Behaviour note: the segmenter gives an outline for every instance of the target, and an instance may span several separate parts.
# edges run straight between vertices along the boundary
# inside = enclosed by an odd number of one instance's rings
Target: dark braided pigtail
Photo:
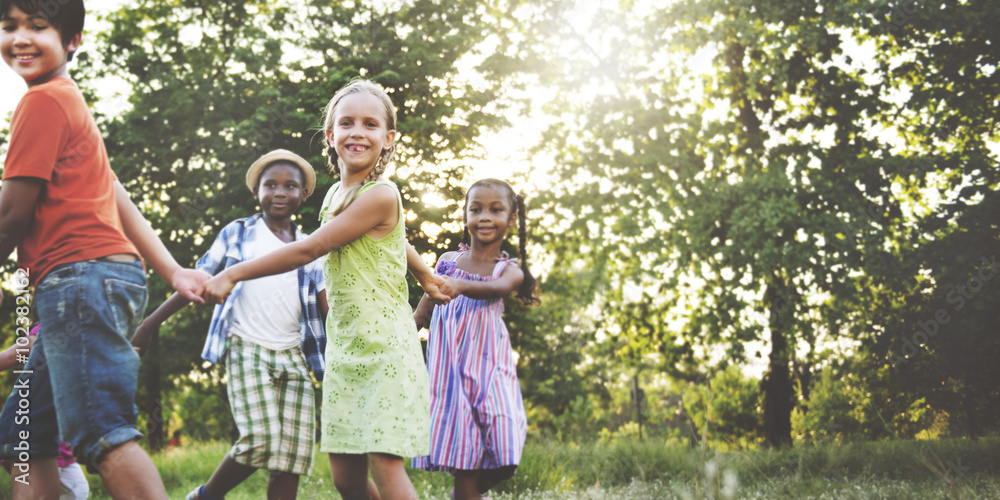
[[[515,195],[516,207],[518,214],[518,235],[519,241],[518,245],[519,261],[519,265],[524,275],[522,283],[517,292],[517,296],[525,306],[539,305],[540,301],[535,295],[537,284],[535,279],[528,268],[526,245],[526,212],[524,198],[519,194]]]
[[[465,226],[463,230],[462,242],[471,242],[467,222],[467,215],[469,199],[468,194],[477,187],[483,187],[502,188],[507,194],[507,200],[511,209],[517,212],[518,220],[518,233],[519,241],[518,246],[519,266],[523,274],[523,280],[516,293],[519,300],[526,306],[538,305],[540,301],[536,295],[537,289],[537,282],[528,269],[526,246],[526,211],[523,197],[515,193],[512,187],[506,182],[498,179],[486,178],[475,182],[467,191],[463,208],[463,222]]]

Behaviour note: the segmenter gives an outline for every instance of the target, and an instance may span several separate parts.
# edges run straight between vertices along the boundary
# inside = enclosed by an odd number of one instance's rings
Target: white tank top
[[[270,350],[279,351],[299,347],[301,343],[299,318],[302,314],[302,305],[299,297],[297,269],[281,274],[245,281],[234,305],[231,333]],[[285,243],[276,237],[262,222],[255,232],[255,240],[247,245],[249,250],[248,260],[282,247]]]

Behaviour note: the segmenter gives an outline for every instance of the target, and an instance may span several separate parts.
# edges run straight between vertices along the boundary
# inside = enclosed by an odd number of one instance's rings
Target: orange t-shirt
[[[18,248],[18,265],[28,271],[31,282],[37,284],[54,266],[122,253],[138,254],[136,248],[125,236],[119,215],[113,186],[116,178],[111,168],[103,140],[80,91],[72,80],[60,77],[29,89],[18,104],[11,121],[9,147],[4,166],[3,179],[26,177],[43,179],[46,183],[40,193],[33,220]]]

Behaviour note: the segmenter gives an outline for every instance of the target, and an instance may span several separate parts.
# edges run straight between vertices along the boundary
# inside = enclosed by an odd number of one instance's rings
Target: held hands
[[[222,304],[228,297],[236,283],[228,277],[228,273],[223,271],[203,284],[198,292],[200,296],[204,298],[206,303],[213,304]]]
[[[203,271],[192,269],[180,269],[173,274],[171,281],[171,285],[184,297],[191,301],[199,303],[205,303],[199,293],[201,288],[205,282],[211,278],[211,275]]]
[[[448,285],[452,278],[448,278],[435,274],[431,274],[418,279],[421,286],[430,299],[436,304],[447,304],[453,297],[458,295],[453,285]]]
[[[443,277],[443,283],[441,286],[441,291],[451,298],[464,294],[464,289],[463,285],[466,281],[448,276],[449,277]]]

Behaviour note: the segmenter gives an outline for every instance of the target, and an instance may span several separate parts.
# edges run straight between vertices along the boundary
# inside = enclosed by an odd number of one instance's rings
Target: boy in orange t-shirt
[[[142,256],[153,270],[191,301],[203,302],[195,293],[209,274],[179,267],[111,171],[104,143],[80,91],[68,75],[67,65],[80,44],[85,11],[82,0],[43,2],[36,0],[0,0],[0,52],[6,64],[27,82],[28,89],[13,115],[0,199],[0,256],[6,258],[16,246],[20,271],[35,285],[34,309],[43,326],[22,375],[0,415],[0,458],[13,459],[14,498],[58,498],[58,438],[72,445],[76,459],[101,476],[113,498],[166,498],[165,488],[151,460],[137,444],[136,409],[133,402],[139,360],[128,340],[142,319],[147,299]],[[30,387],[51,386],[51,396]]]

